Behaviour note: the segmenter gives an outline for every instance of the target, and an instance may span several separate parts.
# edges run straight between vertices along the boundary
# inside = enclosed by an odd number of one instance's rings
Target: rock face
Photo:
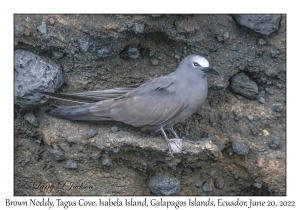
[[[257,84],[253,81],[250,80],[248,76],[247,76],[243,73],[241,73],[234,76],[231,81],[231,86],[233,90],[237,93],[242,95],[249,99],[256,99],[258,95],[258,88]]]
[[[41,57],[31,52],[26,51],[22,50],[16,50],[14,56],[14,102],[16,106],[22,109],[30,109],[37,106],[41,105],[47,101],[47,98],[38,93],[40,91],[46,91],[53,92],[63,84],[62,72],[59,64],[58,64],[46,57]]]
[[[231,195],[246,196],[286,195],[286,31],[286,15],[228,15],[224,14],[204,15],[110,15],[67,15],[57,14],[27,15],[16,14],[14,22],[15,78],[14,139],[14,177],[15,195],[48,196],[114,196],[182,195],[195,196],[204,195],[227,196]],[[52,100],[40,106],[47,99],[36,92],[45,91],[64,93],[73,93],[102,90],[139,84],[163,75],[173,72],[183,58],[192,54],[200,54],[207,58],[211,67],[219,72],[220,76],[208,76],[208,93],[207,100],[197,112],[183,122],[176,124],[174,128],[180,137],[197,143],[183,142],[183,148],[186,154],[175,154],[173,159],[166,156],[167,145],[161,135],[145,131],[117,122],[82,122],[62,120],[46,115],[45,111],[53,106],[75,105],[71,102]],[[40,182],[44,184],[64,183],[70,187],[70,182],[81,188],[70,190],[56,187],[52,190],[46,189],[35,190],[26,184]],[[236,20],[243,17],[250,19],[252,30],[238,24]],[[62,74],[66,84],[58,90],[54,90],[62,84]],[[252,183],[260,183],[260,188],[254,187]],[[21,109],[31,109],[34,105],[35,109],[25,112]]]
[[[164,175],[160,176],[155,176],[150,179],[149,185],[148,185],[151,191],[156,195],[162,196],[166,196],[177,195],[180,191],[181,187],[180,185],[180,181],[174,177],[171,177]]]
[[[269,35],[279,29],[279,25],[281,17],[281,15],[280,14],[272,15],[258,15],[256,14],[248,15],[244,14],[246,15],[233,15],[237,22],[242,25],[255,31],[264,35]]]

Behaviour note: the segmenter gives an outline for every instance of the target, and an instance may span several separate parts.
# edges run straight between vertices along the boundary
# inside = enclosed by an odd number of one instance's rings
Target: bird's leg
[[[173,154],[174,153],[181,153],[182,151],[182,139],[177,138],[175,139],[169,139],[166,134],[163,128],[164,127],[160,127],[160,129],[167,143],[169,150],[169,152],[170,156],[174,157]]]
[[[175,137],[175,138],[179,139],[179,137],[175,131],[172,125],[169,129],[173,134]],[[182,140],[193,144],[197,144],[199,143],[189,140],[184,139]]]
[[[173,127],[173,124],[169,129],[173,134],[175,137],[175,138],[179,139],[179,137],[175,131]]]

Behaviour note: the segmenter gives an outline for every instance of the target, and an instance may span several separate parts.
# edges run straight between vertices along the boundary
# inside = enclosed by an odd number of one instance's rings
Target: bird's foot
[[[184,139],[183,140],[183,141],[193,144],[200,144],[200,141],[195,141]]]
[[[182,139],[174,138],[175,139],[171,139],[167,140],[169,150],[168,154],[173,157],[173,153],[182,153]]]

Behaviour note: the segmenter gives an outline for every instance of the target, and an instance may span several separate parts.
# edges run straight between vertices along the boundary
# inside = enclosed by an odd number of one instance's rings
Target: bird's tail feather
[[[91,108],[96,104],[94,103],[90,104],[73,106],[58,107],[53,109],[50,109],[46,110],[46,113],[52,116],[57,118],[70,120],[83,121],[109,121],[114,120],[108,116],[108,110],[104,110],[108,107],[106,106],[102,107],[104,108],[102,111],[100,106],[98,108],[100,113],[93,112],[89,111],[91,110]],[[101,112],[101,114],[103,116],[99,116]]]

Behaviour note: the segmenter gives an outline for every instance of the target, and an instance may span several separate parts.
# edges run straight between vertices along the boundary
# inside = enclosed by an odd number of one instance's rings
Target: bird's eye
[[[193,64],[196,68],[196,66],[200,66],[200,64],[196,62],[193,62]]]

